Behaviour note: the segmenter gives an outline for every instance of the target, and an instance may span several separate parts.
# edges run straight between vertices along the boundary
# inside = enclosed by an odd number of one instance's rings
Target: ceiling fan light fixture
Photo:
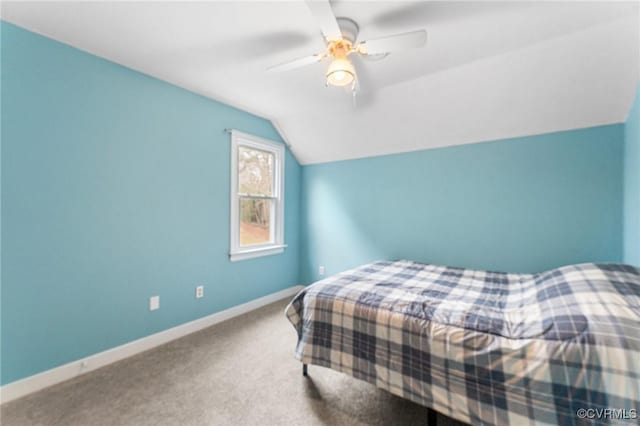
[[[326,75],[328,85],[343,87],[351,84],[355,78],[355,69],[352,63],[346,58],[336,58],[331,63],[328,68]]]

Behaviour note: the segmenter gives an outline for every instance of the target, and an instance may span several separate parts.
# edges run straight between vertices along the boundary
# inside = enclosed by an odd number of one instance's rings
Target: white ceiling
[[[380,62],[358,60],[356,64],[362,88],[356,109],[343,89],[324,87],[325,62],[285,73],[266,73],[266,67],[322,51],[324,42],[304,2],[217,2],[2,2],[2,19],[150,75],[273,120],[302,164],[340,160],[623,122],[633,101],[640,70],[639,6],[637,2],[410,2],[384,1],[332,1],[335,15],[349,17],[359,22],[361,40],[424,28],[429,32],[426,48],[393,53]]]

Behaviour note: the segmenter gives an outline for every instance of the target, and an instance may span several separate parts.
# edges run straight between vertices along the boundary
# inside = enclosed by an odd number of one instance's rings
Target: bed
[[[342,372],[466,423],[486,425],[590,424],[594,423],[637,424],[640,407],[640,270],[627,265],[591,263],[567,266],[536,274],[513,274],[438,266],[403,260],[374,262],[314,283],[297,294],[284,311],[299,335],[294,356],[305,365],[313,364]]]

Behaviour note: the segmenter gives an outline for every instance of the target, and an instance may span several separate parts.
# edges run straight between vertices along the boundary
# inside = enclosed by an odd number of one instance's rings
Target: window
[[[283,197],[284,175],[284,145],[232,130],[231,167],[231,213],[230,260],[234,261],[279,253],[286,247],[283,242],[284,226],[284,201]]]

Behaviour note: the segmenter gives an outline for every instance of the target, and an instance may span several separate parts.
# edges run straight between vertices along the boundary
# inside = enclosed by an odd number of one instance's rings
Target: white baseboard
[[[192,321],[107,350],[25,378],[0,387],[0,403],[8,402],[53,385],[70,379],[147,350],[229,319],[251,311],[279,300],[294,295],[305,287],[300,285],[288,288],[280,291],[222,311]]]

